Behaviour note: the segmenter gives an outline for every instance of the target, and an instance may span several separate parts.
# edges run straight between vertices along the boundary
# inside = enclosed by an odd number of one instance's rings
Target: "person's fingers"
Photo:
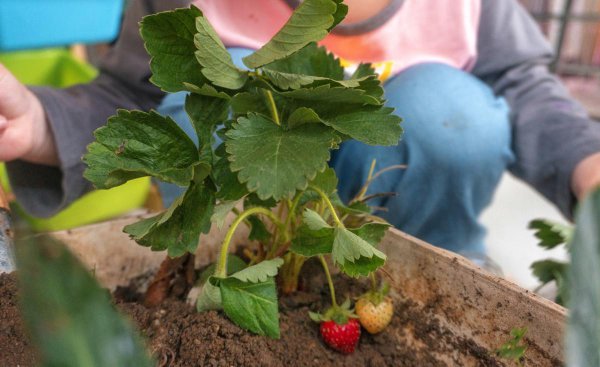
[[[55,144],[46,119],[44,109],[38,98],[21,83],[0,62],[0,161],[8,161],[16,159],[21,159],[35,163],[50,165],[57,165],[58,159]]]
[[[18,117],[27,111],[29,101],[27,97],[27,90],[25,86],[16,79],[10,71],[0,63],[0,114],[7,120]]]

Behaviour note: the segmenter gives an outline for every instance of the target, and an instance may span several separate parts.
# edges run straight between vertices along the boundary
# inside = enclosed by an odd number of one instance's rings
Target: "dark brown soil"
[[[18,308],[17,293],[17,286],[16,277],[10,275],[0,274],[0,366],[12,367],[13,366],[35,366],[35,356],[24,332]]]
[[[134,300],[141,298],[130,291],[118,291],[115,296],[119,308],[133,319],[147,339],[149,348],[161,366],[325,366],[446,366],[450,362],[442,362],[435,357],[442,355],[451,356],[458,366],[458,356],[470,356],[474,366],[504,366],[473,341],[457,337],[440,322],[430,311],[434,305],[417,306],[409,301],[396,301],[394,317],[391,326],[382,333],[374,336],[363,331],[360,343],[355,353],[347,356],[331,351],[320,340],[317,325],[308,318],[308,311],[323,310],[329,297],[327,288],[319,278],[303,281],[306,290],[280,300],[281,320],[281,340],[275,340],[250,334],[233,324],[220,313],[213,311],[199,314],[190,306],[179,300],[169,299],[158,307],[147,308]],[[0,362],[0,366],[34,366],[35,356],[24,335],[16,303],[16,289],[14,276],[0,275]],[[340,278],[335,281],[339,298],[357,296],[365,288],[359,284]],[[407,340],[415,340],[410,348],[407,344]]]

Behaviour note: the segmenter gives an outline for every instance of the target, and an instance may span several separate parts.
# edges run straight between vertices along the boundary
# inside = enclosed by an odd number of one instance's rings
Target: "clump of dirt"
[[[391,325],[382,334],[372,335],[363,330],[360,343],[354,355],[345,356],[331,350],[324,345],[319,336],[318,325],[309,319],[307,311],[320,311],[328,307],[328,289],[319,273],[310,269],[306,274],[313,274],[313,278],[303,280],[304,290],[280,299],[280,312],[281,340],[275,340],[255,335],[241,329],[228,320],[222,313],[213,311],[198,314],[193,307],[178,299],[169,298],[159,306],[147,308],[141,302],[142,296],[131,289],[122,289],[115,293],[115,301],[119,309],[132,319],[146,339],[148,347],[155,357],[159,366],[185,367],[190,366],[349,366],[444,366],[464,360],[465,356],[476,366],[503,366],[492,355],[471,340],[458,337],[445,327],[431,311],[435,307],[418,305],[408,300],[396,297],[395,313]],[[35,354],[26,339],[18,312],[16,298],[17,290],[13,275],[0,275],[0,343],[0,366],[35,366]],[[366,290],[366,285],[341,277],[334,278],[339,298],[354,297]]]

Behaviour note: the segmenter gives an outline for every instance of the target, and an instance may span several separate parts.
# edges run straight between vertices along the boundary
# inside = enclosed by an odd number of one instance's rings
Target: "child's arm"
[[[29,154],[5,155],[0,151],[0,159],[5,160],[18,159],[7,163],[12,187],[20,203],[32,214],[39,216],[49,216],[55,213],[91,189],[91,185],[82,176],[85,167],[81,160],[87,146],[93,139],[92,131],[105,124],[108,117],[115,114],[117,108],[136,109],[147,110],[156,106],[165,94],[150,83],[149,56],[145,50],[140,36],[138,23],[144,15],[177,7],[186,7],[190,0],[133,0],[126,13],[119,39],[101,65],[99,77],[90,84],[77,86],[65,89],[39,88],[30,88],[30,95],[43,106],[45,120],[41,125],[46,129],[37,129],[30,126],[40,123],[33,120],[23,121],[19,128],[23,130],[32,130],[39,135],[34,138],[38,143],[31,147]],[[0,142],[5,143],[10,133],[10,124],[3,132],[0,125]]]
[[[582,191],[575,184],[576,178],[573,174],[583,161],[598,160],[593,157],[600,153],[600,124],[589,119],[583,108],[569,96],[561,82],[547,70],[552,58],[552,50],[535,23],[524,9],[514,0],[483,0],[478,39],[478,58],[473,73],[492,86],[496,93],[505,97],[511,108],[511,119],[513,127],[513,148],[518,159],[511,171],[534,187],[557,205],[565,215],[571,216],[575,201],[574,190]],[[585,186],[593,185],[594,178],[586,171]]]

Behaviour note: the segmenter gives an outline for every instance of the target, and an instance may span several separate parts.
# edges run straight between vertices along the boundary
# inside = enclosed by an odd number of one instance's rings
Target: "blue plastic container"
[[[123,0],[0,0],[0,51],[5,51],[67,45],[74,43],[93,43],[110,41],[116,38],[119,31],[123,9]]]

